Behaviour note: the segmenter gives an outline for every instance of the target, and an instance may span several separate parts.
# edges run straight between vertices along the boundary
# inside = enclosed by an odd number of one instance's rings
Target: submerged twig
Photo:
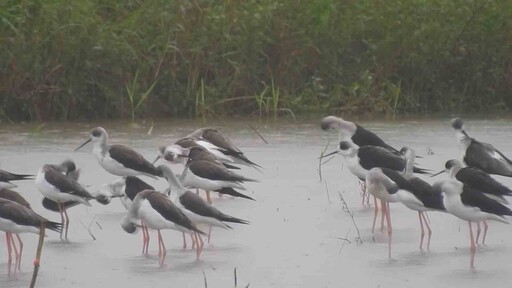
[[[266,143],[264,144],[269,144],[266,139],[262,136],[252,124],[249,124],[249,127],[253,129],[253,131]]]
[[[342,200],[343,207],[347,212],[351,218],[354,226],[356,229],[358,236],[356,239],[359,245],[363,243],[360,233],[359,229],[355,221],[355,219],[352,212],[348,206],[341,192],[338,192],[341,202]]]
[[[234,271],[234,287],[237,287],[237,269],[235,266]]]
[[[96,237],[92,234],[91,229],[92,224],[93,224],[96,217],[96,214],[91,221],[91,222],[87,228],[84,223],[80,220],[81,225],[85,228],[93,239],[94,240],[96,240]],[[98,225],[99,227],[99,224]],[[101,229],[101,226],[100,227]]]
[[[332,156],[326,160],[323,162],[322,161],[322,165],[323,165],[331,161],[331,160],[335,158],[335,156]]]
[[[318,170],[320,181],[322,181],[323,180],[322,175],[322,165],[323,165],[329,161],[329,160],[333,158],[334,157],[332,157],[326,161],[325,160],[322,164],[322,159],[327,150],[330,143],[330,141],[329,139],[326,145],[320,155],[319,159]]]
[[[329,203],[332,203],[330,197],[330,195],[328,187],[326,181],[324,181],[325,186],[326,190],[327,198]]]
[[[340,254],[344,247],[347,242],[350,244],[351,244],[351,241],[347,239],[349,234],[351,230],[351,228],[349,228],[345,236],[345,238],[338,238],[336,239],[344,240],[339,250],[338,255]]]
[[[154,121],[152,121],[150,128],[147,133],[147,134],[149,137],[152,133],[154,126]]]
[[[206,274],[205,273],[203,269],[202,274],[203,272],[204,283],[204,287],[207,288],[208,287]]]

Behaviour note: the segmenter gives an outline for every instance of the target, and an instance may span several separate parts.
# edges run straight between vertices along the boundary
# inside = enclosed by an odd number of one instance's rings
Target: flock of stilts
[[[239,169],[238,164],[257,168],[262,168],[248,159],[243,152],[217,130],[212,128],[202,128],[168,146],[159,148],[157,158],[152,163],[143,158],[141,154],[126,146],[108,143],[108,133],[103,127],[97,127],[90,131],[89,139],[77,148],[75,152],[91,141],[94,145],[93,152],[102,168],[108,172],[121,178],[102,186],[98,193],[92,193],[78,182],[80,174],[74,162],[68,159],[60,164],[47,164],[39,169],[35,178],[35,183],[38,189],[43,195],[43,207],[61,214],[61,223],[52,222],[39,215],[30,208],[30,204],[18,193],[9,189],[16,186],[9,181],[33,179],[32,175],[23,175],[0,171],[0,230],[6,232],[8,251],[8,272],[11,276],[12,256],[13,248],[15,253],[14,273],[20,269],[23,244],[18,234],[27,232],[39,234],[42,227],[58,232],[62,240],[68,238],[69,219],[66,210],[79,204],[91,206],[90,199],[105,205],[109,204],[112,198],[120,198],[127,211],[121,222],[122,229],[129,233],[134,233],[140,228],[143,234],[143,254],[148,254],[149,238],[149,228],[158,232],[159,264],[163,265],[166,254],[166,249],[160,231],[164,229],[172,229],[183,233],[183,248],[186,248],[186,234],[190,235],[198,260],[204,245],[202,236],[206,234],[209,243],[212,226],[228,229],[233,228],[227,223],[249,224],[249,221],[228,215],[220,211],[212,205],[210,192],[253,200],[250,196],[244,194],[236,190],[245,190],[244,182],[257,181],[241,176],[231,170]],[[136,176],[147,176],[155,179],[164,178],[170,187],[164,191],[158,191]],[[185,166],[181,175],[176,176],[167,165],[153,166],[160,159]],[[206,190],[207,200],[198,195],[199,189]],[[14,240],[13,235],[17,236],[18,243]],[[189,189],[196,189],[197,194]]]
[[[416,167],[415,162],[416,157],[413,149],[405,147],[399,151],[386,143],[375,134],[354,123],[329,115],[322,120],[321,126],[322,130],[337,130],[340,134],[339,149],[322,157],[337,154],[343,155],[351,172],[362,182],[363,202],[369,205],[370,194],[375,198],[375,211],[372,232],[374,231],[378,210],[378,201],[380,199],[383,219],[386,219],[389,245],[389,257],[391,257],[392,230],[389,205],[390,202],[400,202],[410,209],[418,212],[421,230],[420,249],[422,249],[426,227],[428,231],[427,249],[429,249],[432,232],[424,213],[428,211],[446,212],[468,222],[470,235],[470,266],[474,268],[474,258],[481,231],[480,222],[484,227],[482,242],[484,245],[488,226],[486,221],[491,220],[508,223],[506,216],[512,216],[506,196],[512,196],[512,190],[492,178],[490,174],[512,177],[512,161],[490,144],[473,139],[465,132],[462,120],[458,118],[452,119],[451,124],[456,133],[456,140],[461,152],[461,160],[452,159],[445,162],[445,169],[431,176],[446,172],[450,175],[449,179],[431,184],[415,176],[414,173],[429,174],[429,170]],[[472,222],[477,222],[477,230],[476,241],[473,231]]]
[[[10,181],[33,179],[31,175],[15,174],[0,170],[0,230],[6,232],[9,276],[12,264],[12,249],[15,255],[14,272],[20,269],[23,244],[18,234],[26,232],[40,234],[45,228],[60,233],[61,239],[67,239],[69,224],[67,209],[82,204],[90,206],[90,199],[106,205],[114,198],[120,198],[127,212],[121,220],[121,227],[130,234],[141,228],[143,236],[143,254],[148,255],[149,229],[158,231],[159,264],[163,266],[166,250],[160,231],[165,228],[183,232],[183,248],[187,248],[186,237],[190,235],[198,260],[204,245],[203,236],[207,236],[209,242],[212,226],[231,230],[230,223],[248,224],[248,221],[225,214],[212,205],[211,192],[252,200],[253,198],[238,191],[245,190],[244,182],[255,181],[233,172],[240,164],[258,169],[262,167],[247,159],[243,152],[217,130],[212,128],[202,128],[168,146],[158,148],[158,156],[152,164],[131,148],[121,145],[109,144],[107,131],[99,126],[90,131],[89,139],[78,147],[76,151],[91,141],[94,145],[93,153],[104,170],[121,178],[102,186],[98,193],[92,193],[78,182],[80,174],[74,162],[67,160],[59,164],[47,164],[39,169],[35,178],[35,184],[44,197],[42,203],[45,208],[60,213],[61,223],[52,222],[33,211],[27,201],[18,193],[9,189],[15,187]],[[425,228],[428,232],[427,249],[430,245],[431,229],[424,213],[428,211],[446,212],[469,222],[471,253],[470,265],[474,268],[474,257],[480,234],[480,221],[484,227],[482,242],[485,243],[488,219],[508,223],[504,216],[512,216],[505,196],[512,196],[512,190],[501,184],[488,174],[493,174],[512,177],[512,161],[491,145],[471,138],[464,130],[462,119],[454,119],[451,124],[455,131],[462,154],[461,160],[447,160],[444,171],[451,175],[449,179],[431,184],[415,176],[414,173],[430,174],[430,170],[415,166],[416,155],[413,149],[404,146],[400,151],[387,144],[375,134],[354,123],[330,115],[322,120],[321,129],[326,130],[337,130],[340,134],[339,149],[331,154],[344,155],[350,171],[363,183],[363,204],[369,205],[370,195],[374,196],[375,201],[374,230],[378,212],[377,199],[381,202],[382,216],[386,219],[389,238],[389,254],[391,258],[391,241],[392,231],[389,202],[400,202],[418,213],[421,230],[420,250],[423,248]],[[165,179],[170,186],[164,191],[157,191],[137,176]],[[184,166],[182,173],[177,175],[166,165],[153,166],[160,159]],[[476,241],[473,233],[472,222],[478,222]],[[206,190],[206,201],[198,195],[199,189]]]

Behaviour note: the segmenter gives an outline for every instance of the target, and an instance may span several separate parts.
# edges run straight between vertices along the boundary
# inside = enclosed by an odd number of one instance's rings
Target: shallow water
[[[164,230],[163,235],[168,252],[164,267],[158,267],[156,235],[151,231],[150,258],[141,255],[141,234],[127,235],[118,224],[125,210],[117,199],[106,207],[93,202],[93,207],[77,206],[69,211],[71,221],[69,241],[60,241],[55,233],[49,231],[44,246],[37,287],[101,287],[117,285],[124,287],[204,287],[205,276],[209,287],[234,287],[234,267],[237,267],[238,286],[263,287],[432,287],[479,287],[503,284],[502,280],[510,279],[512,244],[512,226],[491,222],[486,246],[477,247],[476,270],[469,269],[469,236],[466,222],[445,214],[429,213],[433,233],[430,253],[418,250],[420,235],[417,214],[398,204],[392,204],[393,236],[392,260],[387,258],[387,235],[378,231],[373,238],[371,232],[372,208],[362,208],[357,180],[343,165],[343,159],[339,156],[322,167],[323,182],[319,180],[318,157],[330,140],[329,152],[336,147],[337,134],[322,132],[316,122],[263,124],[256,121],[252,123],[268,141],[268,146],[249,128],[246,121],[207,123],[221,128],[251,159],[265,168],[262,173],[245,167],[242,172],[245,176],[259,179],[260,183],[247,183],[248,192],[257,202],[238,199],[214,197],[214,205],[226,213],[252,221],[251,225],[239,225],[230,231],[214,229],[211,244],[206,244],[201,261],[195,261],[195,251],[181,249],[181,234]],[[87,138],[87,133],[95,124],[63,124],[3,126],[0,133],[0,167],[11,172],[35,173],[43,163],[57,163],[66,158],[72,158],[82,170],[81,182],[95,192],[102,184],[117,179],[100,168],[91,152],[92,146],[87,146],[77,153],[71,151]],[[448,119],[431,121],[377,122],[362,123],[397,148],[407,145],[416,149],[420,166],[439,171],[447,159],[459,157]],[[112,142],[130,145],[152,161],[156,155],[155,147],[174,141],[199,127],[200,123],[180,121],[171,123],[156,122],[151,135],[147,135],[149,122],[134,128],[121,123],[102,124],[108,129]],[[467,131],[472,137],[492,143],[507,155],[512,155],[510,121],[474,121],[467,122]],[[38,236],[24,234],[25,247],[21,273],[12,279],[7,277],[5,237],[0,238],[0,287],[26,287],[30,280]],[[41,205],[41,195],[31,181],[24,181],[17,188],[40,214],[56,222],[60,215],[44,210]],[[357,228],[339,200],[342,194],[354,216]],[[159,189],[165,189],[166,182],[143,179]],[[358,229],[363,243],[357,245]],[[511,187],[512,180],[500,178]],[[96,241],[83,226],[89,227]],[[434,155],[426,154],[430,148]]]

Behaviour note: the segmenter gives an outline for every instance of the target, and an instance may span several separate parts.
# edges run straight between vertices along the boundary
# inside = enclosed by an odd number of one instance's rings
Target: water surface
[[[344,166],[342,157],[336,158],[323,166],[321,182],[318,171],[318,157],[329,141],[331,151],[336,145],[337,135],[321,131],[316,120],[306,123],[292,122],[266,123],[237,121],[207,123],[221,128],[252,160],[264,167],[262,174],[247,167],[241,171],[246,176],[259,179],[260,183],[247,183],[248,193],[258,201],[214,197],[214,205],[225,212],[251,221],[251,226],[236,226],[232,231],[214,230],[211,244],[206,244],[201,261],[195,261],[195,251],[181,249],[181,235],[171,231],[162,232],[168,250],[165,267],[158,267],[156,235],[151,231],[150,258],[141,255],[141,234],[127,235],[118,224],[125,210],[116,199],[106,207],[93,202],[93,207],[78,206],[69,211],[71,221],[69,241],[60,241],[55,233],[49,232],[45,242],[37,287],[204,287],[204,274],[210,287],[234,287],[233,269],[237,267],[239,287],[266,287],[478,287],[503,284],[502,280],[510,279],[512,247],[512,227],[499,223],[491,223],[486,246],[478,247],[475,270],[469,270],[469,244],[467,223],[449,215],[429,213],[433,233],[430,253],[419,251],[419,227],[417,214],[398,204],[392,204],[393,232],[393,259],[387,259],[387,235],[378,231],[373,238],[371,233],[372,209],[361,207],[357,180]],[[94,192],[103,184],[117,179],[100,168],[91,152],[92,146],[86,146],[79,152],[72,152],[87,136],[87,132],[99,123],[76,123],[72,124],[22,125],[3,125],[0,134],[0,168],[14,172],[35,173],[43,163],[56,163],[71,157],[83,171],[81,181]],[[439,120],[390,122],[361,122],[397,148],[408,145],[424,158],[418,159],[418,165],[438,171],[446,160],[459,155],[448,119]],[[155,122],[151,136],[147,134],[151,124],[145,123],[135,127],[121,123],[101,123],[109,132],[112,142],[131,146],[151,160],[156,156],[156,146],[169,144],[201,126],[197,121]],[[474,121],[467,122],[467,131],[472,137],[492,143],[507,155],[512,155],[510,121]],[[7,277],[5,237],[0,238],[0,287],[26,287],[30,280],[37,239],[36,235],[24,234],[25,248],[21,272],[13,280]],[[56,222],[60,215],[44,210],[41,205],[41,195],[31,181],[24,181],[16,190],[22,193],[39,213]],[[270,144],[265,144],[249,127],[249,123],[255,126]],[[341,194],[353,214],[357,228],[340,200]],[[144,178],[159,189],[165,189],[167,183]],[[363,243],[357,245],[358,229]],[[507,185],[512,186],[512,181],[500,177]],[[85,227],[89,227],[96,240],[92,239]]]

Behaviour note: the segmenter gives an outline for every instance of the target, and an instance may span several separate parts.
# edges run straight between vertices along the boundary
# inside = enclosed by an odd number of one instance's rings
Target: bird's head
[[[341,118],[333,116],[327,116],[322,119],[321,124],[321,129],[325,131],[326,130],[336,130],[341,132],[339,133],[342,133],[350,136],[354,134],[357,128],[357,127],[353,122],[347,121]]]
[[[458,117],[451,120],[451,126],[456,130],[463,130],[464,125],[463,121],[459,118]]]

